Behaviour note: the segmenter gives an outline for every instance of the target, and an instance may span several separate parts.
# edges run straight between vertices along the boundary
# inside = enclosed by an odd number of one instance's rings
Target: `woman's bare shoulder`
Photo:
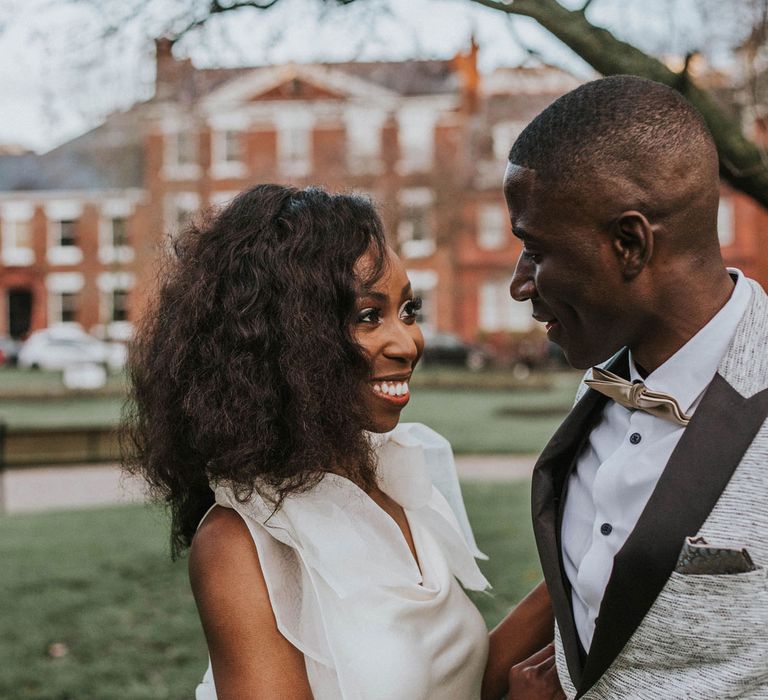
[[[199,589],[220,583],[231,590],[233,583],[242,577],[246,577],[253,583],[255,577],[256,581],[264,579],[256,547],[246,524],[240,515],[233,509],[215,505],[206,516],[200,525],[192,541],[189,559],[190,580],[196,596]]]
[[[266,699],[290,697],[300,699],[311,697],[302,654],[285,639],[278,629],[256,546],[246,524],[236,511],[216,505],[205,518],[193,539],[189,562],[190,581],[206,637],[219,698],[253,698]]]

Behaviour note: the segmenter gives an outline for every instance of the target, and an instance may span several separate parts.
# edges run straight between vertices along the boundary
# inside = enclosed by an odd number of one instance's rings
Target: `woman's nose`
[[[408,325],[401,323],[396,323],[391,335],[386,350],[387,355],[414,363],[419,358],[423,344],[423,337],[421,331],[416,324]]]

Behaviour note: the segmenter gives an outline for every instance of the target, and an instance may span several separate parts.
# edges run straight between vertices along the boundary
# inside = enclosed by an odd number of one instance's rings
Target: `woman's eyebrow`
[[[359,297],[372,299],[378,301],[387,301],[387,295],[381,292],[368,288],[364,287],[361,291]]]

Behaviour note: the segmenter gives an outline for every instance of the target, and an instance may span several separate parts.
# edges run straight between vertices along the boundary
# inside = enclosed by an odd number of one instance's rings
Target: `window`
[[[112,291],[112,305],[111,322],[122,322],[128,320],[127,309],[127,290],[116,289]]]
[[[247,174],[244,157],[242,136],[241,132],[231,129],[223,129],[212,133],[212,156],[211,171],[214,178],[242,177]]]
[[[492,128],[493,150],[493,156],[496,161],[506,162],[510,149],[526,124],[522,122],[508,121],[495,124]]]
[[[48,220],[48,261],[53,265],[74,265],[82,262],[82,252],[79,246],[78,229],[78,221],[81,215],[83,202],[75,200],[62,200],[48,202],[45,207]]]
[[[502,331],[527,332],[533,327],[532,310],[530,302],[517,302],[512,299],[509,292],[509,280],[505,279],[486,281],[480,288],[478,317],[480,328],[486,331]]]
[[[438,113],[433,105],[411,105],[400,110],[397,117],[398,125],[398,135],[400,158],[398,168],[402,173],[421,172],[430,170],[433,162],[434,148],[434,128]]]
[[[346,148],[347,167],[353,173],[380,173],[382,168],[381,151],[382,128],[386,119],[386,112],[370,109],[355,108],[346,110],[345,114]]]
[[[309,128],[301,125],[292,125],[288,126],[281,126],[278,132],[278,158],[280,171],[284,174],[290,176],[303,176],[308,174],[310,170],[310,152],[311,148]]]
[[[188,132],[179,132],[176,136],[176,164],[182,166],[193,165],[197,165],[197,151],[196,134],[192,134]]]
[[[242,152],[240,135],[238,132],[231,130],[225,130],[223,137],[224,146],[223,159],[225,163],[238,163],[242,161]]]
[[[196,214],[200,206],[200,199],[198,194],[193,192],[179,192],[167,195],[166,202],[166,217],[167,227],[170,233],[174,235],[184,228],[192,217]]]
[[[418,317],[419,325],[428,332],[436,330],[437,317],[436,296],[436,292],[438,277],[436,271],[428,270],[408,270],[408,277],[411,282],[414,295],[422,298],[422,308],[419,312]]]
[[[123,271],[100,273],[97,277],[97,285],[100,291],[100,321],[105,337],[117,340],[127,340],[131,337],[132,331],[129,315],[129,294],[135,283],[135,277],[132,273]]]
[[[32,217],[35,209],[31,203],[23,202],[12,202],[4,205],[0,211],[2,218],[0,225],[0,231],[2,235],[2,262],[9,266],[25,266],[33,264],[35,259],[33,247],[32,232]]]
[[[504,247],[508,241],[508,235],[507,230],[509,226],[506,209],[501,205],[482,205],[479,209],[477,227],[478,243],[479,247],[489,250],[498,249]]]
[[[720,245],[724,247],[732,245],[735,241],[734,210],[732,198],[721,197],[719,203],[717,225]]]
[[[64,247],[77,247],[76,228],[76,221],[72,220],[65,220],[58,222],[59,231],[57,245]]]
[[[107,265],[129,263],[134,260],[134,252],[129,240],[129,219],[133,209],[133,204],[129,200],[106,200],[102,205],[99,226],[99,258],[101,263]]]
[[[50,273],[46,278],[46,286],[48,293],[48,324],[60,322],[76,322],[79,303],[79,296],[84,284],[84,279],[82,273],[72,272]]]
[[[3,222],[3,248],[26,249],[32,248],[31,221],[21,221],[7,220]]]
[[[167,133],[165,137],[164,169],[164,175],[173,179],[190,179],[198,177],[201,173],[198,158],[198,143],[199,135],[196,131],[182,130],[182,131]]]
[[[127,220],[123,217],[116,217],[111,219],[110,223],[111,231],[111,245],[116,248],[128,245],[127,234]]]
[[[400,191],[400,220],[398,226],[398,238],[402,254],[406,257],[411,258],[427,257],[435,252],[435,244],[432,217],[432,204],[433,198],[432,191],[427,188],[413,188]]]
[[[60,310],[60,322],[75,322],[77,314],[77,293],[64,292],[59,295],[61,312]]]

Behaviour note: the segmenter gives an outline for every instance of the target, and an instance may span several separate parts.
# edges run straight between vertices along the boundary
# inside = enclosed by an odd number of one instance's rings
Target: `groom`
[[[546,582],[519,605],[492,635],[491,658],[497,669],[520,652],[519,636],[532,629],[542,645],[541,628],[554,616],[554,655],[545,649],[509,672],[509,698],[660,699],[768,698],[768,297],[758,284],[723,266],[716,229],[719,195],[718,158],[712,138],[697,112],[672,89],[637,77],[617,76],[590,82],[558,99],[525,129],[511,149],[503,186],[514,232],[524,245],[510,286],[513,299],[532,302],[533,314],[575,368],[601,368],[588,373],[572,411],[543,451],[532,477],[532,507],[535,535]]]

